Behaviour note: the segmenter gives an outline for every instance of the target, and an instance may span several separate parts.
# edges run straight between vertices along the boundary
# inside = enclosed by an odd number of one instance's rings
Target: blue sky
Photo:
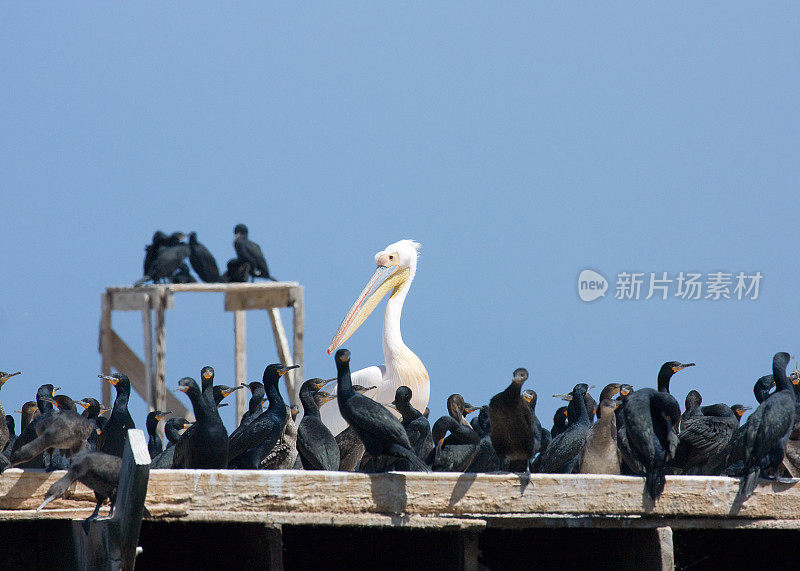
[[[3,197],[0,369],[25,372],[5,385],[1,399],[8,412],[31,398],[40,384],[52,381],[73,397],[99,396],[97,338],[101,292],[106,286],[131,284],[140,277],[143,248],[155,229],[195,231],[222,264],[232,255],[233,226],[244,221],[265,251],[273,274],[306,287],[306,374],[330,378],[336,371],[325,350],[340,321],[374,268],[373,253],[406,237],[422,242],[419,270],[403,312],[403,336],[429,369],[433,416],[443,415],[446,396],[456,391],[480,405],[507,385],[515,367],[528,367],[545,426],[559,403],[548,396],[584,381],[601,386],[612,380],[653,387],[660,364],[670,359],[698,364],[674,377],[673,392],[682,403],[686,391],[698,388],[706,402],[753,403],[752,386],[780,349],[798,354],[796,300],[798,268],[792,257],[798,226],[800,9],[793,3],[576,4],[511,3],[307,4],[193,2],[172,4],[4,3],[0,8],[0,138],[0,181]],[[658,300],[581,302],[575,278],[587,266],[614,280],[617,272],[762,272],[759,300]],[[233,316],[222,311],[222,295],[180,296],[167,318],[167,385],[213,364],[220,383],[233,383]],[[248,316],[249,376],[256,379],[276,357],[265,312]],[[356,367],[381,363],[381,307],[347,343]],[[139,314],[114,314],[114,326],[137,351],[142,347]],[[144,405],[131,404],[136,421],[144,427]]]

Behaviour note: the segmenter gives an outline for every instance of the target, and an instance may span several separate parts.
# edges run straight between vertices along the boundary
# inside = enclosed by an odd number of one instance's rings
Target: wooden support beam
[[[166,366],[165,362],[166,356],[166,335],[165,312],[171,295],[168,290],[163,289],[158,292],[157,302],[155,308],[156,318],[155,331],[156,339],[155,352],[156,350],[155,394],[154,407],[160,410],[176,410],[174,409],[167,409],[168,393],[166,389]]]
[[[144,398],[146,393],[145,376],[145,365],[112,328],[110,332],[109,369],[113,368],[129,377],[133,389]],[[166,408],[160,410],[170,410],[177,416],[182,416],[189,419],[190,411],[169,391],[166,395]],[[102,381],[108,385],[107,381]]]
[[[237,386],[247,383],[246,327],[246,315],[245,311],[238,310],[234,312],[235,358],[235,377]],[[248,409],[248,392],[244,390],[236,390],[236,421],[237,427],[241,420],[243,415]]]
[[[288,343],[279,310],[276,308],[270,308],[268,312],[277,349],[280,362],[286,366],[290,366],[294,364],[292,356],[289,351]],[[293,380],[295,371],[291,371],[285,375],[287,390],[290,400],[290,404],[299,404],[298,398],[294,391],[294,384]]]
[[[155,384],[154,355],[151,309],[151,302],[149,293],[143,296],[142,316],[144,364],[145,380],[145,400],[149,408],[150,412],[156,410],[155,401]]]
[[[293,360],[294,364],[298,364],[299,368],[291,372],[291,382],[292,386],[288,387],[289,379],[287,379],[287,388],[290,388],[289,392],[291,403],[296,405],[299,400],[299,393],[300,387],[305,380],[304,369],[304,289],[299,286],[293,289]]]
[[[101,295],[101,312],[100,335],[101,369],[101,373],[107,375],[111,373],[112,360],[111,356],[112,352],[112,334],[111,315],[110,294],[105,293]],[[110,387],[107,381],[101,380],[101,392],[102,406],[109,409],[111,405]]]

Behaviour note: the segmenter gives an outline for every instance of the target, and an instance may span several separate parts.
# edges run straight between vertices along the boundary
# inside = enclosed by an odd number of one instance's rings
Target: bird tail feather
[[[654,501],[658,499],[664,490],[665,484],[665,473],[663,468],[659,468],[652,468],[647,471],[645,477],[645,487],[649,495]]]
[[[760,468],[756,467],[747,473],[742,479],[739,492],[739,496],[742,501],[746,501],[753,492],[758,482],[760,475]]]

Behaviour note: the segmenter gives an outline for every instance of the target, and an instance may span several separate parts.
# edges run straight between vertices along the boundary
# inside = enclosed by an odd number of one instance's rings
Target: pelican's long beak
[[[331,342],[327,352],[329,356],[348,339],[361,325],[389,291],[400,287],[410,275],[410,268],[401,268],[393,264],[392,266],[379,266],[344,318]]]

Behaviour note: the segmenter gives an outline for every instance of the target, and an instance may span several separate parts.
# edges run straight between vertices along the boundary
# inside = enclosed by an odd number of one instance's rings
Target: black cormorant
[[[383,405],[353,390],[350,374],[350,351],[341,348],[335,355],[338,385],[337,390],[337,399],[341,415],[355,431],[364,445],[366,452],[374,457],[385,455],[409,460],[414,467],[423,471],[429,471],[428,467],[416,456],[403,426]]]
[[[568,415],[570,422],[565,430],[557,436],[553,438],[550,444],[542,454],[538,467],[539,471],[545,473],[572,473],[577,470],[581,452],[586,441],[587,433],[591,425],[589,414],[587,409],[586,396],[589,386],[584,383],[578,383],[570,394],[571,398],[568,407]]]
[[[210,469],[226,468],[228,456],[228,435],[217,409],[213,402],[213,397],[209,398],[201,392],[195,380],[189,377],[185,377],[179,380],[177,390],[185,393],[190,399],[196,421],[189,430],[185,432],[174,446],[173,468]]]
[[[472,464],[479,451],[480,438],[470,426],[458,422],[450,415],[441,417],[435,422],[431,432],[435,445],[429,461],[434,471],[441,472],[463,472]],[[450,443],[446,443],[445,434],[450,431]]]
[[[646,388],[635,391],[628,396],[623,407],[622,416],[625,425],[618,429],[618,444],[624,460],[634,472],[645,476],[645,488],[651,499],[656,500],[664,489],[666,469],[674,456],[678,441],[677,433],[681,414],[679,404],[669,392],[670,378],[677,372],[694,364],[687,364],[671,361],[663,364],[658,375],[658,389]]]
[[[516,472],[529,471],[529,461],[533,458],[535,451],[533,414],[528,404],[521,396],[521,387],[528,378],[528,371],[523,368],[519,368],[514,371],[512,381],[506,389],[491,398],[489,405],[491,442],[498,456],[508,460],[510,470]]]
[[[136,428],[128,409],[128,403],[130,395],[130,382],[128,377],[121,373],[115,373],[111,375],[97,375],[101,378],[113,384],[116,390],[116,396],[110,417],[103,427],[97,441],[97,450],[111,455],[122,457],[127,436],[127,430]]]
[[[783,458],[789,437],[794,427],[795,415],[795,397],[793,385],[786,376],[786,370],[790,357],[788,353],[780,352],[773,356],[773,377],[775,381],[776,391],[765,399],[749,417],[745,426],[743,447],[744,475],[739,492],[741,498],[745,500],[751,495],[760,477],[776,478]]]
[[[220,273],[216,261],[210,251],[202,244],[197,241],[197,233],[192,231],[189,235],[189,244],[190,252],[189,259],[192,267],[203,282],[210,283],[216,283],[220,281]]]
[[[250,275],[254,277],[259,277],[274,281],[277,281],[270,274],[265,258],[259,245],[249,240],[247,226],[243,224],[238,224],[234,230],[235,237],[234,246],[238,259],[243,262],[247,262],[250,266]]]
[[[298,366],[285,366],[277,362],[266,367],[262,378],[269,404],[267,409],[250,420],[246,427],[230,438],[229,449],[229,464],[231,468],[250,469],[257,469],[262,460],[266,457],[278,441],[283,433],[287,419],[286,407],[278,387],[279,378],[284,374]]]
[[[167,414],[171,414],[171,411],[161,411],[157,410],[149,413],[146,419],[146,427],[148,435],[148,450],[151,458],[154,458],[163,451],[163,443],[157,429],[159,421],[163,419]]]
[[[338,470],[340,461],[339,448],[334,437],[321,420],[319,409],[314,396],[326,382],[319,379],[311,379],[304,382],[299,393],[299,398],[303,407],[304,415],[298,428],[297,447],[304,470]]]

